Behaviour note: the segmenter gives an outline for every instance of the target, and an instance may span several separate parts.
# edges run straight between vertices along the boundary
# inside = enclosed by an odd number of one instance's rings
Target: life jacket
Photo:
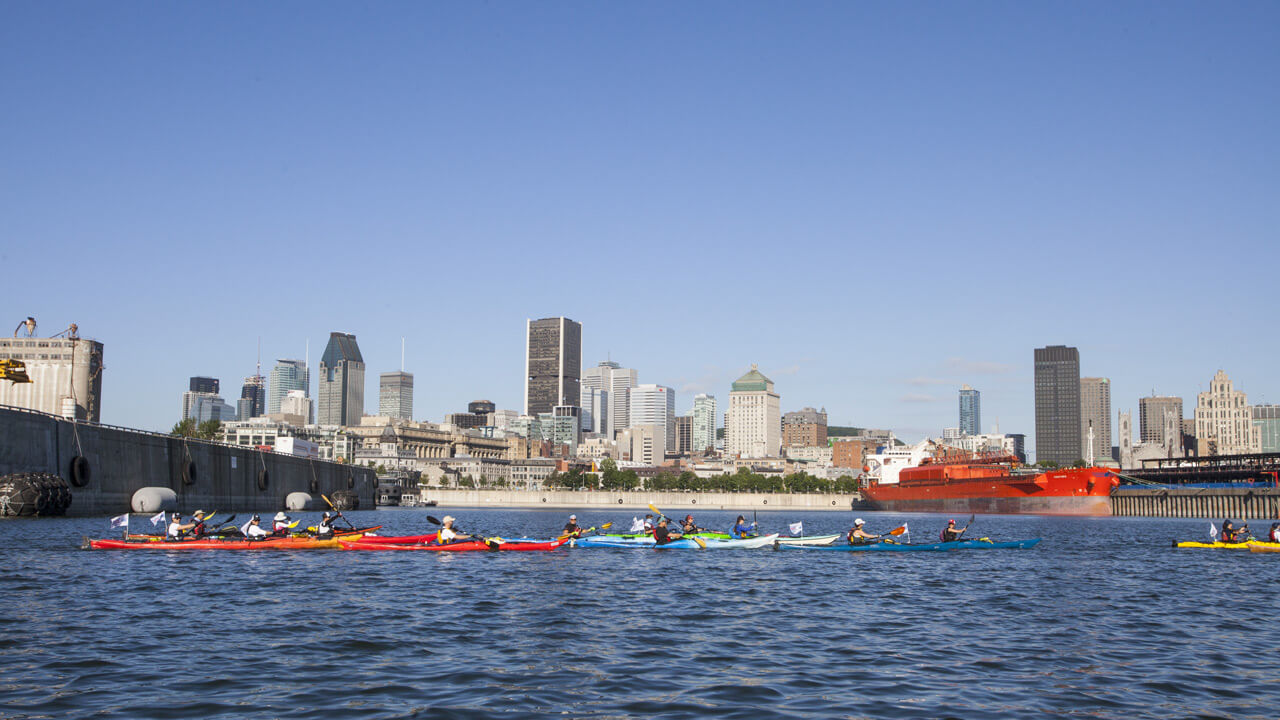
[[[323,520],[317,525],[317,536],[322,537],[333,535],[334,529],[333,531],[332,520],[327,521]]]

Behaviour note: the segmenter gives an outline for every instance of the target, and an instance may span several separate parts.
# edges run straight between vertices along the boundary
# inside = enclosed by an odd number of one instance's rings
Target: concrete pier
[[[1133,516],[1218,519],[1224,518],[1255,519],[1280,519],[1280,488],[1161,488],[1122,486],[1114,491],[1111,498],[1112,514],[1116,516]]]
[[[62,477],[70,483],[73,499],[66,514],[82,516],[128,513],[133,493],[144,487],[168,487],[177,494],[179,509],[188,512],[197,508],[242,512],[272,512],[285,508],[285,498],[292,492],[309,492],[320,506],[313,509],[325,509],[319,495],[342,491],[356,492],[362,509],[373,509],[377,482],[371,469],[247,448],[85,422],[74,422],[52,415],[0,405],[0,475],[23,472],[45,472]]]
[[[850,511],[856,495],[815,493],[801,493],[797,494],[621,491],[585,491],[479,490],[428,488],[423,496],[428,500],[434,500],[442,507],[487,507],[646,510],[651,503],[665,512],[675,510],[695,513],[699,510],[759,510]]]

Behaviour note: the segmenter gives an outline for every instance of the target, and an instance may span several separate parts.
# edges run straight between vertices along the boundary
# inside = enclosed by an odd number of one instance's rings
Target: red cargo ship
[[[894,458],[877,456],[870,462],[877,468],[863,492],[866,501],[877,510],[912,512],[1103,516],[1112,514],[1108,497],[1120,481],[1113,472],[1101,467],[1055,469],[1043,472],[1019,466],[1016,457],[1004,454],[969,456],[959,459],[917,457],[918,464],[904,467],[909,461],[899,453]]]

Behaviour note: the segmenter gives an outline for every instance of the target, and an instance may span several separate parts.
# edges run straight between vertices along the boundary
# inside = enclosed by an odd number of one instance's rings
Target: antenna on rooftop
[[[400,369],[403,373],[405,362],[405,339],[402,335],[402,348],[401,365]]]

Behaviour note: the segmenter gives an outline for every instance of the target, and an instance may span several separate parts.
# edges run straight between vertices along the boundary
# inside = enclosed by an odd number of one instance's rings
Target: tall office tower
[[[705,394],[697,394],[694,399],[692,413],[693,420],[692,431],[692,452],[696,454],[714,451],[716,440],[717,412],[716,397]]]
[[[827,414],[824,408],[820,411],[810,407],[806,407],[801,410],[787,413],[782,416],[782,443],[784,447],[827,447]]]
[[[575,453],[578,445],[581,441],[581,408],[571,405],[558,405],[553,409],[552,418],[551,439],[553,443],[569,446],[571,454]]]
[[[550,413],[557,404],[579,406],[581,371],[581,324],[564,317],[527,320],[525,396],[524,412],[528,415]]]
[[[753,364],[751,370],[732,384],[725,427],[725,455],[747,458],[776,457],[781,453],[781,427],[780,396],[774,392],[774,383],[758,371],[757,365]]]
[[[676,441],[675,450],[678,455],[685,456],[692,454],[692,421],[693,419],[691,415],[675,416],[675,433]]]
[[[981,434],[981,424],[980,391],[974,389],[965,383],[959,391],[959,429],[963,435],[976,435]]]
[[[267,398],[267,414],[274,414],[282,412],[282,401],[290,391],[299,390],[303,391],[306,397],[309,397],[309,373],[305,362],[292,359],[278,359],[276,365],[271,369]]]
[[[360,424],[364,409],[365,366],[354,335],[338,332],[332,332],[320,362],[317,404],[317,424],[346,426]]]
[[[1079,353],[1077,348],[1058,345],[1034,349],[1034,375],[1036,454],[1037,461],[1051,461],[1061,465],[1069,465],[1081,458]]]
[[[1166,443],[1165,430],[1166,425],[1165,418],[1167,413],[1172,413],[1176,421],[1177,428],[1180,435],[1181,429],[1181,424],[1184,418],[1183,409],[1183,399],[1179,396],[1153,396],[1139,399],[1139,423],[1140,441],[1144,444],[1154,444],[1158,445]],[[1180,442],[1175,444],[1180,447]]]
[[[196,392],[218,394],[220,385],[219,379],[210,377],[198,376],[189,378],[189,392]]]
[[[662,427],[665,434],[665,448],[673,450],[676,446],[675,423],[675,391],[669,387],[653,384],[642,384],[630,389],[630,417],[627,426],[653,425]]]
[[[609,421],[608,413],[609,397],[608,391],[592,387],[585,387],[585,381],[581,393],[581,412],[582,429],[585,433],[606,434]]]
[[[586,369],[583,374],[583,386],[598,388],[608,393],[608,407],[607,422],[601,423],[602,428],[600,432],[613,439],[618,431],[628,426],[630,419],[629,393],[638,383],[638,374],[635,369],[623,368],[616,362],[606,361],[599,363],[596,367]]]
[[[244,378],[241,397],[237,405],[238,409],[238,419],[243,421],[263,415],[266,407],[266,394],[265,379],[261,374]]]
[[[1112,438],[1110,416],[1111,410],[1111,392],[1108,378],[1090,377],[1080,378],[1081,452],[1080,457],[1089,462],[1093,462],[1097,459],[1111,459]],[[1091,427],[1093,432],[1092,449],[1090,447],[1089,431]]]
[[[1244,392],[1235,390],[1232,382],[1223,370],[1218,370],[1214,377],[1209,391],[1198,394],[1195,412],[1196,434],[1197,444],[1208,444],[1201,454],[1227,455],[1259,453],[1262,441],[1261,428],[1253,424],[1253,414]]]
[[[401,371],[380,373],[379,408],[379,416],[407,420],[412,420],[414,382],[412,373]]]

